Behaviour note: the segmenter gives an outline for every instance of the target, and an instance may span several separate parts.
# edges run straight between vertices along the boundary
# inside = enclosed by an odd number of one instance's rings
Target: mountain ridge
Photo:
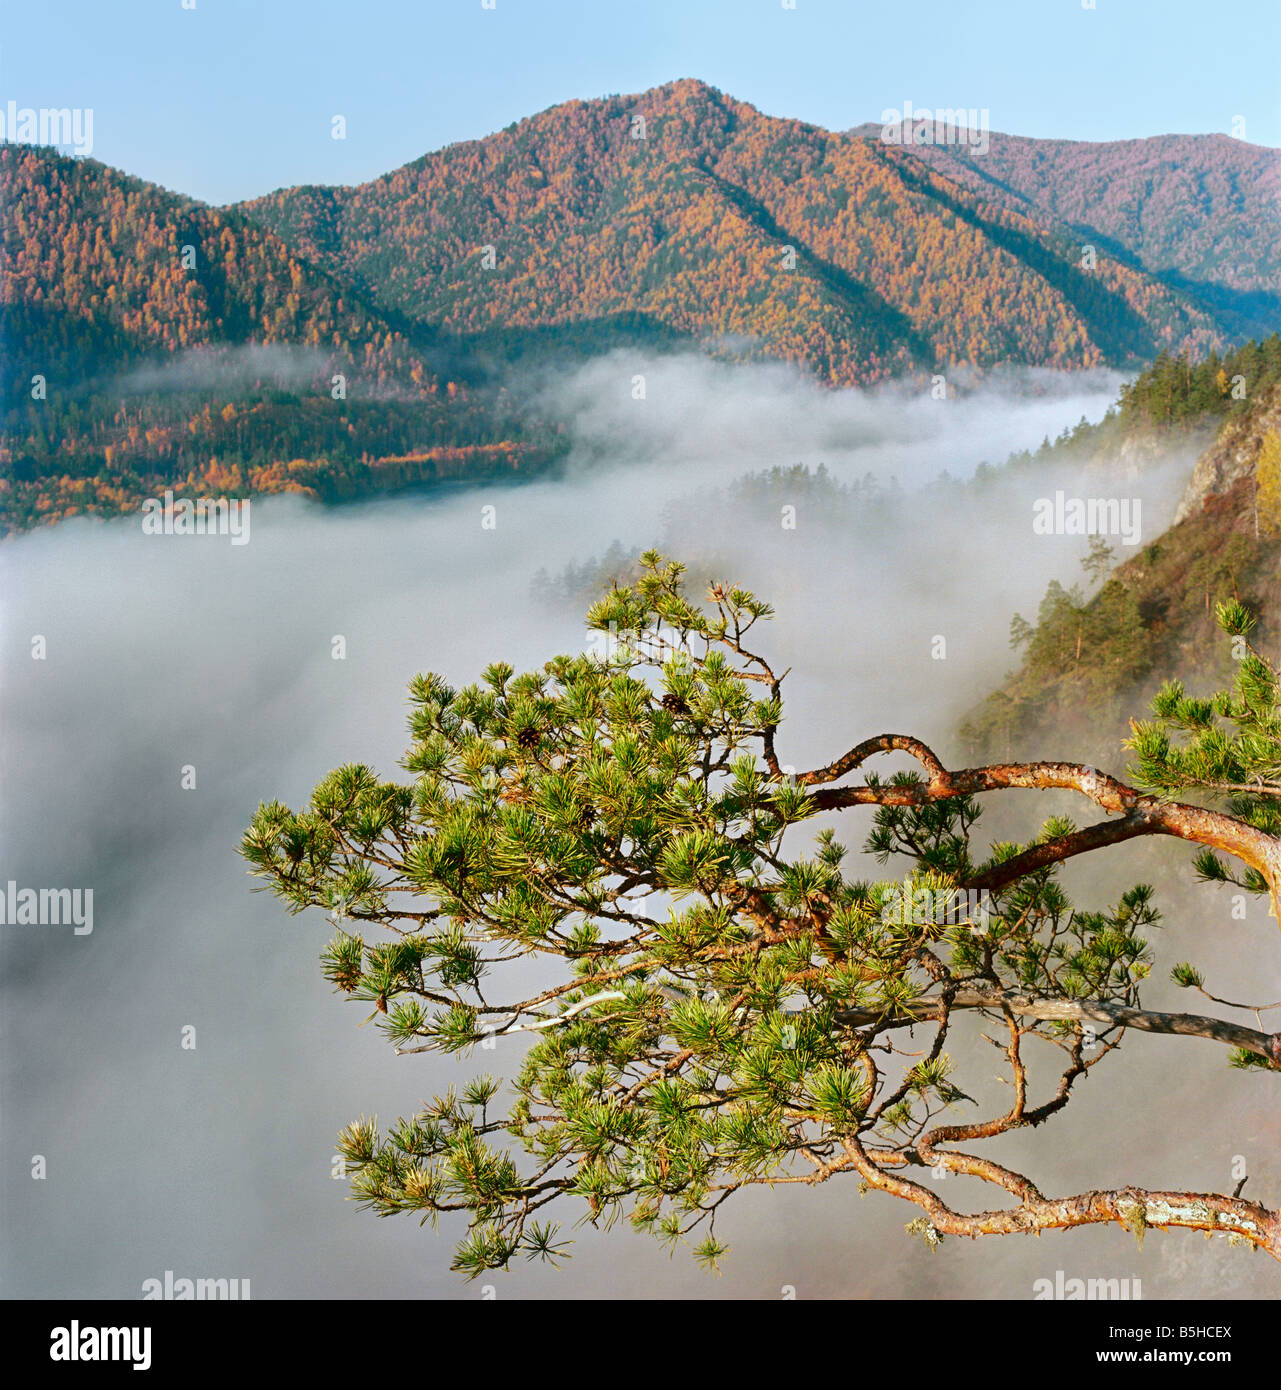
[[[693,348],[729,360],[784,359],[834,387],[952,374],[947,389],[1004,363],[1071,369],[1105,364],[1137,367],[1166,351],[1215,352],[1225,331],[1206,306],[1142,268],[1125,246],[1083,270],[1077,233],[1061,221],[1038,222],[966,168],[945,169],[880,141],[773,116],[690,78],[636,94],[561,103],[489,136],[433,151],[361,185],[299,187],[217,208],[101,164],[23,145],[0,146],[0,195],[5,200],[0,295],[6,350],[0,369],[0,525],[22,527],[81,511],[126,511],[159,488],[289,490],[347,497],[371,488],[538,465],[556,455],[556,438],[508,398],[510,366],[532,357],[542,367],[616,347]],[[287,370],[273,375],[260,348],[277,354]]]
[[[962,144],[903,146],[912,156],[962,182],[1077,235],[1086,236],[1208,303],[1227,330],[1238,336],[1264,336],[1281,324],[1281,151],[1220,133],[1155,135],[1131,140],[1087,141],[1019,136],[991,131],[982,156]],[[869,140],[879,138],[880,126],[868,122],[851,131]]]
[[[1011,360],[1060,367],[1141,363],[1163,347],[1222,345],[1213,320],[1178,292],[1104,254],[1095,273],[1074,266],[1077,249],[1016,212],[985,204],[952,180],[941,181],[864,140],[762,113],[696,80],[686,79],[638,94],[558,104],[480,141],[459,142],[357,186],[302,185],[237,205],[320,265],[359,284],[372,298],[440,331],[473,333],[497,317],[513,329],[641,313],[692,339],[754,338],[765,354],[805,362],[831,384],[859,384],[903,370],[933,371],[962,363],[987,366]],[[482,291],[473,262],[482,246],[494,247],[492,283]],[[790,281],[780,261],[787,246],[794,255]]]

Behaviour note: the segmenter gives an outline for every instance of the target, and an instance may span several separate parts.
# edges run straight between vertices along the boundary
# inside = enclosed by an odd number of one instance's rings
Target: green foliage
[[[0,364],[0,529],[28,527],[79,512],[109,515],[136,510],[144,499],[172,489],[177,497],[295,492],[330,501],[444,478],[497,476],[554,456],[557,443],[534,419],[435,374],[421,332],[376,308],[364,288],[327,274],[236,208],[212,209],[86,159],[65,158],[43,149],[5,145],[0,151],[0,184],[7,212],[0,229],[6,272],[3,297],[6,353]],[[46,400],[31,398],[31,375],[36,366],[49,385]],[[345,383],[341,399],[331,393],[337,377]]]
[[[1259,1054],[1242,1048],[1233,1048],[1229,1055],[1229,1063],[1234,1069],[1271,1071],[1275,1069],[1268,1060]]]
[[[1135,784],[1167,797],[1197,792],[1224,804],[1235,817],[1270,834],[1281,834],[1281,678],[1275,665],[1252,647],[1247,637],[1255,624],[1255,615],[1240,601],[1219,604],[1216,615],[1220,627],[1232,638],[1236,665],[1233,685],[1208,697],[1190,697],[1180,681],[1169,681],[1152,700],[1152,719],[1135,723],[1127,746],[1134,752],[1131,774]],[[1203,880],[1236,883],[1257,894],[1267,891],[1262,875],[1250,869],[1237,879],[1211,850],[1203,850],[1196,859],[1196,871]]]
[[[969,797],[914,802],[922,783],[913,773],[866,781],[900,803],[876,807],[864,849],[880,861],[908,865],[897,882],[849,879],[833,829],[815,824],[811,784],[784,775],[773,749],[783,718],[780,680],[748,644],[770,607],[742,588],[714,584],[702,604],[685,593],[682,566],[647,552],[637,582],[601,598],[588,622],[608,639],[594,652],[554,657],[538,672],[492,664],[478,682],[458,689],[433,673],[411,682],[407,783],[387,782],[359,763],[335,769],[296,813],[275,801],[261,805],[243,839],[243,856],[292,912],[321,907],[338,929],[321,954],[323,972],[341,994],[375,1007],[371,1018],[397,1052],[501,1050],[507,1079],[476,1078],[385,1130],[358,1119],[339,1140],[357,1202],[379,1214],[464,1215],[468,1224],[453,1266],[470,1278],[520,1257],[556,1261],[565,1251],[543,1209],[570,1206],[603,1228],[621,1220],[671,1246],[691,1240],[697,1260],[713,1269],[726,1252],[714,1229],[723,1203],[744,1187],[852,1165],[860,1145],[909,1152],[944,1116],[975,1107],[972,1062],[947,1049],[951,992],[964,988],[1024,990],[1052,1000],[1090,999],[1134,1006],[1151,962],[1147,936],[1160,919],[1149,887],[1140,884],[1100,911],[1074,907],[1049,865],[989,893],[978,911],[957,889],[1030,846],[974,843],[980,807]],[[1017,1036],[1067,1053],[1065,1085],[1093,1065],[1080,1024],[1030,1019]],[[1071,822],[1049,819],[1033,844],[1070,834]]]
[[[1247,413],[1252,402],[1281,380],[1281,335],[1274,333],[1266,339],[1249,342],[1223,356],[1214,351],[1197,361],[1189,354],[1174,355],[1163,351],[1135,380],[1121,388],[1120,411],[1123,422],[1176,426],[1192,425],[1209,417]],[[1239,378],[1245,389],[1233,391],[1234,381]]]

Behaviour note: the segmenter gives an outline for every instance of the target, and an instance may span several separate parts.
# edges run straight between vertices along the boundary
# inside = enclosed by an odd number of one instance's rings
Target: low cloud
[[[0,928],[6,1201],[3,1291],[8,1297],[135,1297],[158,1271],[251,1281],[255,1297],[476,1296],[447,1271],[457,1224],[433,1231],[357,1212],[330,1171],[335,1132],[364,1111],[389,1121],[445,1088],[461,1069],[447,1058],[397,1057],[323,981],[315,959],[329,932],[318,913],[292,918],[248,876],[234,848],[259,799],[301,803],[332,766],[360,759],[393,776],[407,743],[405,684],[426,668],[463,683],[499,656],[522,669],[584,644],[581,607],[535,593],[533,576],[659,543],[756,587],[780,612],[762,639],[792,675],[783,743],[788,761],[807,766],[885,729],[915,731],[951,757],[955,718],[1013,663],[1005,641],[1012,610],[1033,608],[1050,577],[1075,581],[1085,538],[1034,535],[1031,502],[1059,487],[1080,492],[1083,462],[966,489],[938,484],[1101,413],[1114,394],[1106,378],[1042,378],[1040,396],[996,383],[948,402],[894,393],[823,392],[789,369],[617,355],[540,383],[544,408],[571,429],[571,464],[560,479],[402,497],[328,511],[288,497],[256,503],[252,544],[235,548],[206,537],[143,537],[134,521],[75,521],[13,540],[3,548],[4,878],[95,890],[93,935]],[[502,1296],[776,1297],[790,1283],[800,1296],[1030,1298],[1037,1277],[1142,1277],[1145,1298],[1262,1292],[1258,1260],[1155,1232],[1140,1253],[1124,1231],[947,1245],[933,1255],[902,1234],[915,1209],[834,1182],[824,1189],[750,1193],[718,1229],[735,1248],[719,1281],[630,1232],[583,1233],[563,1273],[525,1267],[493,1279]],[[1135,1038],[1053,1127],[1011,1144],[1050,1192],[1125,1180],[1227,1189],[1237,1144],[1252,1166],[1251,1196],[1276,1200],[1275,1126],[1257,1117],[1259,1079],[1229,1071],[1220,1052],[1194,1040]],[[1184,853],[1119,850],[1084,887],[1095,895],[1149,873],[1178,872],[1159,958],[1210,937],[1223,943],[1227,986],[1255,987],[1246,964],[1275,933],[1264,917],[1228,924],[1222,899],[1192,885]],[[786,530],[777,486],[743,474],[823,464],[845,501],[828,508],[810,481]],[[1139,478],[1145,524],[1170,516],[1187,471],[1174,463]],[[851,819],[841,834],[856,849],[868,822]],[[1019,804],[1025,830],[1049,805]],[[35,1154],[47,1159],[46,1179],[26,1177]],[[34,635],[46,638],[47,659],[30,659]],[[510,1075],[516,1054],[484,1060]]]
[[[292,389],[312,385],[326,368],[330,357],[320,349],[278,344],[247,344],[236,347],[196,347],[179,353],[161,363],[146,365],[124,375],[116,383],[117,389],[128,394],[207,392],[222,397],[236,396],[255,388]]]

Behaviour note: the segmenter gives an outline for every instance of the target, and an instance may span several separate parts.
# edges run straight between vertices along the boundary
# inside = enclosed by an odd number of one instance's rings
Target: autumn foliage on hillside
[[[349,496],[414,470],[377,465],[383,458],[418,459],[416,482],[456,473],[459,459],[473,459],[481,471],[516,468],[534,455],[502,401],[475,402],[464,383],[442,380],[406,333],[325,272],[309,266],[271,233],[235,210],[210,209],[99,164],[21,146],[0,148],[0,186],[5,204],[0,312],[4,314],[3,434],[0,438],[0,523],[15,528],[80,512],[129,511],[168,486],[178,492],[303,492],[322,497]]]
[[[373,301],[422,323],[466,335],[635,315],[736,354],[758,352],[804,362],[834,384],[866,383],[910,364],[920,370],[1013,361],[1067,368],[1148,358],[1162,347],[1210,346],[1218,337],[1210,319],[1169,288],[1103,253],[1092,270],[1081,268],[1081,246],[981,198],[876,141],[765,116],[699,82],[680,81],[639,96],[566,103],[484,140],[453,145],[357,188],[296,187],[244,206],[305,256],[356,282]]]
[[[833,386],[1008,363],[1066,368],[1143,363],[1165,350],[1203,354],[1221,345],[1214,320],[1178,291],[1104,253],[1087,269],[1075,241],[877,141],[768,117],[698,82],[680,81],[639,96],[567,103],[483,140],[450,146],[358,188],[293,188],[238,207],[210,208],[92,161],[16,144],[1,148],[3,361],[0,365],[0,528],[20,528],[79,512],[127,512],[164,489],[300,490],[319,497],[351,497],[394,478],[423,482],[470,465],[479,473],[537,466],[559,451],[554,430],[509,398],[511,363],[548,364],[617,345],[699,348],[731,359],[771,357],[794,361]]]
[[[1146,139],[1097,142],[1025,138],[992,132],[981,156],[960,144],[914,146],[911,155],[994,202],[1107,247],[1149,272],[1191,290],[1235,336],[1268,334],[1281,318],[1281,219],[1276,216],[1281,193],[1281,152],[1226,135],[1163,135]]]
[[[1259,636],[1274,643],[1281,604],[1281,335],[1197,363],[1165,354],[1121,391],[1121,401],[1104,425],[1079,430],[1080,441],[1097,442],[1105,432],[1217,430],[1193,477],[1204,485],[1172,527],[1134,553],[1119,552],[1097,535],[1083,563],[1090,579],[1086,586],[1050,582],[1033,621],[1014,615],[1009,641],[1019,663],[999,688],[969,715],[960,732],[971,757],[1019,757],[1044,729],[1051,726],[1077,739],[1102,764],[1118,748],[1134,698],[1148,699],[1171,673],[1195,681],[1228,679],[1236,659],[1208,640],[1217,629],[1216,613],[1221,603],[1239,603],[1260,619]],[[1059,446],[1070,450],[1077,441],[1069,436]]]

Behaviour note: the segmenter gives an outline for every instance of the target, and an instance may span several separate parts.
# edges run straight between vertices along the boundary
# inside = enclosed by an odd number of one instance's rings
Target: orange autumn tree
[[[1271,537],[1281,537],[1281,432],[1273,428],[1264,436],[1256,466],[1256,533]]]
[[[273,801],[258,808],[241,851],[293,913],[316,906],[332,913],[337,932],[322,953],[324,974],[346,996],[362,1001],[398,1055],[491,1051],[509,1063],[509,1078],[474,1077],[388,1129],[361,1118],[340,1136],[355,1198],[378,1214],[467,1215],[453,1267],[472,1277],[522,1256],[554,1261],[566,1251],[555,1219],[564,1212],[607,1226],[620,1217],[714,1266],[725,1252],[716,1221],[734,1194],[758,1184],[852,1182],[918,1208],[908,1228],[928,1241],[1105,1224],[1218,1232],[1281,1257],[1281,1215],[1237,1194],[1120,1187],[1058,1194],[989,1154],[998,1135],[1047,1124],[1066,1131],[1077,1083],[1112,1058],[1127,1028],[1165,1036],[1175,1052],[1201,1041],[1270,1085],[1281,1066],[1281,1035],[1208,1015],[1147,1010],[1140,999],[1159,913],[1151,886],[1137,885],[1103,908],[1075,907],[1057,879],[1062,862],[1141,835],[1173,835],[1201,846],[1200,872],[1275,897],[1281,878],[1281,707],[1276,669],[1248,646],[1249,615],[1233,604],[1220,617],[1246,646],[1235,689],[1201,702],[1170,686],[1134,734],[1135,785],[1070,762],[1023,763],[950,770],[916,737],[882,734],[799,776],[782,767],[783,678],[757,650],[753,630],[772,610],[746,590],[715,584],[702,606],[684,593],[682,567],[650,552],[635,586],[611,590],[588,614],[602,649],[558,658],[523,676],[499,662],[462,690],[431,674],[414,679],[406,781],[384,781],[365,765],[338,767],[299,812]],[[1023,843],[979,844],[980,798],[1010,788],[1070,788],[1103,815],[1090,826],[1052,818]],[[903,854],[914,867],[896,883],[850,877],[830,817],[864,805],[874,815],[866,848],[881,861]],[[963,1209],[920,1181],[921,1168],[968,1176],[991,1189],[990,1202]],[[996,1030],[1009,1103],[979,1105],[993,1065],[963,1021],[979,1018]],[[916,769],[878,778],[868,763],[883,753],[907,754]],[[1205,983],[1194,963],[1175,964],[1174,979],[1190,989]]]

